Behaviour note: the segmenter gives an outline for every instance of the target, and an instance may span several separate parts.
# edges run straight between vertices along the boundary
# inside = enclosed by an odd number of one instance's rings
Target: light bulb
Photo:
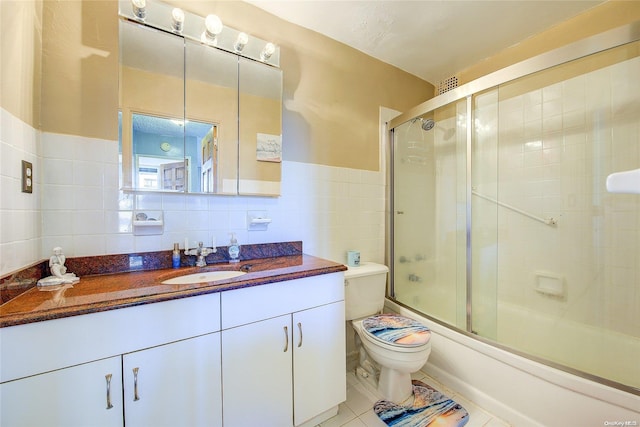
[[[215,39],[217,35],[221,33],[223,29],[223,25],[222,22],[218,16],[213,14],[211,14],[206,17],[205,22],[205,26],[206,30],[205,31],[207,37],[211,39]]]
[[[238,35],[234,48],[237,52],[241,52],[244,48],[248,42],[248,36],[246,33],[242,32],[238,34]]]
[[[268,60],[275,51],[275,49],[276,49],[274,44],[269,42],[265,46],[262,51],[260,55],[260,60],[264,61]]]
[[[184,12],[179,8],[174,8],[172,11],[172,27],[174,31],[178,33],[182,32],[183,27],[185,18]]]
[[[144,20],[146,16],[146,0],[131,0],[133,12],[135,17],[141,20]]]

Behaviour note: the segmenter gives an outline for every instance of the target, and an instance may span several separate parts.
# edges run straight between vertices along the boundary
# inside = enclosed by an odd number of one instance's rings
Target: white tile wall
[[[498,245],[499,249],[498,290],[501,299],[551,315],[636,336],[640,326],[640,293],[637,286],[640,281],[640,268],[637,261],[640,250],[640,199],[631,195],[617,195],[606,193],[605,180],[609,173],[640,167],[640,84],[635,76],[640,75],[640,57],[604,68],[501,101],[499,105],[500,123],[509,118],[509,126],[500,128],[499,139],[498,192],[500,200],[543,218],[552,217],[559,219],[557,227],[550,228],[507,209],[499,209]],[[565,279],[566,293],[565,298],[550,298],[534,291],[535,272],[540,270],[557,273]],[[523,152],[523,163],[516,163],[513,158]]]
[[[0,273],[9,272],[22,268],[40,260],[41,234],[41,183],[44,177],[42,169],[41,159],[38,154],[40,142],[39,132],[3,109],[0,109]],[[22,159],[31,162],[33,166],[33,176],[34,182],[33,193],[22,193],[21,173],[22,169],[21,163]]]
[[[473,244],[473,328],[481,335],[532,354],[631,385],[640,382],[636,361],[640,352],[640,196],[606,193],[605,183],[607,174],[640,167],[640,79],[640,57],[544,87],[521,86],[517,94],[513,82],[475,97],[472,182],[473,191],[542,218],[557,218],[557,227],[552,227],[478,196],[472,198]],[[409,148],[413,140],[428,139],[436,155],[425,154],[425,165],[396,164],[397,201],[403,202],[404,216],[396,222],[396,237],[404,240],[396,249],[397,257],[435,246],[433,262],[399,263],[396,269],[396,298],[439,319],[464,327],[465,316],[455,316],[456,299],[464,302],[464,288],[456,288],[456,260],[463,260],[460,277],[464,278],[464,253],[456,252],[456,246],[464,249],[465,240],[446,240],[446,231],[455,228],[455,213],[465,208],[464,197],[454,200],[456,173],[466,169],[454,159],[463,150],[437,150],[445,133],[440,130],[456,126],[452,118],[437,118],[436,133],[414,136],[406,124],[398,133]],[[537,271],[561,276],[566,293],[561,297],[551,297],[535,290]],[[409,219],[413,208],[424,221],[414,220],[403,236],[403,218]],[[633,358],[616,357],[615,363],[609,361],[614,347]],[[626,344],[624,348],[607,345],[614,336]],[[419,274],[422,284],[407,278],[411,272]],[[407,155],[400,146],[396,158]]]
[[[302,240],[305,253],[346,263],[346,250],[359,249],[364,260],[384,263],[385,221],[385,173],[283,161],[282,196],[277,198],[262,197],[161,194],[125,194],[118,190],[118,142],[50,133],[38,133],[3,111],[2,150],[2,202],[0,209],[2,224],[0,247],[2,258],[0,274],[5,274],[47,257],[54,246],[62,246],[67,257],[163,250],[168,250],[178,241],[182,247],[186,236],[191,242],[202,241],[210,244],[214,235],[219,246],[227,246],[230,232],[235,232],[240,243],[261,243]],[[131,223],[133,209],[163,210],[165,220],[164,233],[160,235],[134,236]],[[21,193],[19,179],[20,157],[34,162],[37,183],[33,196],[27,197]],[[266,231],[247,231],[246,216],[248,210],[265,210],[273,220]],[[36,142],[39,137],[42,141],[41,159],[37,154]]]

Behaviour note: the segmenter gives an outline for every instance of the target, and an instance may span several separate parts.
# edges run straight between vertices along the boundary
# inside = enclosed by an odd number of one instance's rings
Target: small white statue
[[[67,273],[67,269],[65,265],[66,258],[62,251],[62,247],[55,247],[53,250],[53,254],[50,258],[49,263],[49,267],[52,275],[39,280],[38,282],[38,286],[45,286],[77,283],[80,279],[73,273]]]

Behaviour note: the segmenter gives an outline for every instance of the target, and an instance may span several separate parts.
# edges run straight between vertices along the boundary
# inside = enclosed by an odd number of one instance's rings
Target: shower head
[[[429,118],[418,117],[411,120],[411,124],[412,124],[418,121],[421,122],[421,128],[425,131],[429,131],[434,128],[435,124],[434,120],[430,118]]]
[[[435,128],[436,123],[433,118],[416,117],[411,119],[409,127],[407,131],[411,128],[411,126],[417,122],[421,122],[421,129],[426,132],[430,131]],[[445,129],[443,126],[439,126],[438,129],[444,133],[443,137],[444,141],[448,141],[450,138],[456,134],[456,130],[454,126],[454,128]],[[438,122],[442,125],[444,123]],[[424,138],[424,134],[420,134],[423,136]]]
[[[430,131],[435,125],[435,121],[432,119],[426,119],[420,118],[421,122],[422,122],[421,126],[424,131]]]

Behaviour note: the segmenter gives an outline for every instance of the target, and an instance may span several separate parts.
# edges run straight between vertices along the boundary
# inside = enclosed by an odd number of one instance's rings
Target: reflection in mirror
[[[212,133],[206,141],[199,139],[195,142],[185,141],[187,150],[198,149],[201,153],[192,169],[199,168],[198,173],[192,176],[195,182],[200,175],[199,183],[195,183],[189,188],[189,192],[201,192],[219,194],[237,194],[237,167],[238,145],[237,119],[238,103],[237,89],[238,83],[238,56],[189,40],[185,40],[185,115],[188,119],[187,128],[196,120],[215,124]]]
[[[187,171],[185,166],[186,162],[183,153],[184,134],[180,119],[170,119],[134,113],[132,117],[133,165],[134,170],[133,183],[135,188],[147,190],[163,190],[184,191]]]
[[[281,174],[282,140],[282,71],[245,58],[239,58],[239,166],[238,193],[246,195],[280,195]]]
[[[184,111],[184,40],[177,36],[125,21],[120,20],[120,87],[121,137],[122,189],[151,189],[143,185],[152,185],[148,176],[140,178],[140,157],[147,158],[143,160],[143,165],[146,169],[161,168],[149,159],[158,157],[168,159],[175,163],[184,160],[184,128],[170,121],[172,117],[179,123],[183,123]],[[186,177],[172,179],[172,191],[185,191]],[[161,150],[162,142],[167,142],[172,149],[165,152]],[[155,189],[162,189],[164,185],[162,179],[158,178]],[[178,168],[166,171],[166,175],[178,174]],[[165,135],[161,132],[167,132],[167,141],[158,140]],[[145,147],[135,147],[139,140]],[[154,151],[147,147],[155,144]],[[171,132],[167,130],[172,127],[176,129]]]
[[[208,191],[214,184],[217,171],[216,138],[218,126],[216,124],[187,121],[186,126],[181,118],[168,118],[132,113],[132,137],[133,145],[132,156],[134,188],[142,190],[183,191],[195,192]]]

